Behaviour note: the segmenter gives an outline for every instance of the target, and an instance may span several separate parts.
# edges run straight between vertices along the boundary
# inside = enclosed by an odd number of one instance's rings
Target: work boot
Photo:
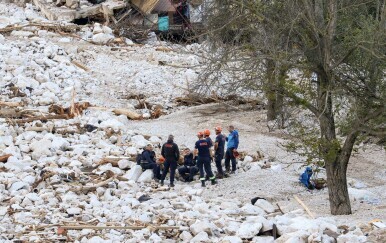
[[[163,186],[164,186],[164,180],[161,180],[161,181],[160,185]]]
[[[236,174],[236,171],[231,171],[230,174]]]
[[[211,183],[213,185],[217,184],[217,183],[214,178],[213,180],[212,178]]]
[[[202,187],[205,187],[205,181],[203,180],[200,182],[202,183]]]
[[[170,187],[174,187],[175,186],[172,182],[170,185]]]
[[[222,174],[217,174],[216,178],[217,176],[217,179],[223,179],[224,177],[224,175]]]

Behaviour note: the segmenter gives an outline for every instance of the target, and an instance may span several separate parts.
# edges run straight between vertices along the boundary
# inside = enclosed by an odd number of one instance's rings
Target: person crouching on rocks
[[[156,162],[156,155],[154,151],[153,150],[153,146],[152,144],[148,144],[145,148],[141,155],[141,157],[140,164],[143,170],[144,171],[148,169],[152,169],[154,174],[154,178],[157,180],[160,180],[161,178],[160,167]]]
[[[186,182],[190,182],[193,181],[193,178],[195,174],[199,171],[198,167],[196,165],[196,159],[192,158],[194,157],[193,154],[189,148],[185,148],[187,149],[184,149],[184,165],[181,166],[178,170],[179,174],[184,178]]]

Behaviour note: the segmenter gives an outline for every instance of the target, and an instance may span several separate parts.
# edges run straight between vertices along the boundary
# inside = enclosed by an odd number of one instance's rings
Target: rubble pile
[[[169,52],[173,52],[159,47],[160,42],[152,41],[143,46],[132,45],[129,40],[125,40],[125,46],[106,46],[114,37],[110,28],[96,24],[82,28],[76,35],[82,39],[33,26],[27,26],[0,36],[0,242],[20,240],[31,242],[51,241],[96,242],[275,242],[336,242],[340,243],[366,242],[368,233],[372,237],[372,228],[367,225],[360,227],[339,227],[333,218],[312,218],[301,209],[287,210],[274,206],[272,201],[261,198],[252,204],[243,199],[221,197],[208,199],[203,196],[203,190],[217,190],[219,185],[202,189],[197,180],[190,183],[177,182],[176,187],[161,186],[153,180],[153,172],[149,170],[144,171],[135,161],[138,153],[149,143],[154,144],[159,155],[159,146],[167,137],[161,138],[152,134],[139,134],[133,131],[133,123],[129,121],[139,113],[140,118],[150,118],[156,109],[168,113],[174,108],[173,99],[184,93],[177,87],[185,85],[187,80],[197,78],[196,72],[189,68],[171,68],[166,64],[198,64],[198,57]],[[240,174],[269,168],[275,173],[281,171],[281,166],[258,152],[254,154],[243,154],[238,166]],[[25,12],[0,3],[5,17],[0,17],[0,28],[15,24],[28,23],[30,18],[37,18],[28,6]],[[349,190],[360,200],[369,199],[371,195],[363,195],[363,185],[356,183],[356,190]],[[72,110],[71,117],[49,119],[47,114],[61,114]],[[198,49],[198,45],[192,45],[187,48]],[[111,77],[121,77],[111,82]],[[32,119],[39,115],[44,115],[39,119]],[[74,106],[83,108],[74,111]],[[88,42],[94,42],[101,45],[93,45]]]

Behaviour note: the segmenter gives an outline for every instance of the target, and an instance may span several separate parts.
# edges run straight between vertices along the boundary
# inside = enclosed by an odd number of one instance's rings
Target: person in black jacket
[[[178,146],[174,142],[174,137],[173,135],[169,135],[167,142],[162,146],[161,155],[165,158],[164,167],[164,168],[161,179],[161,185],[164,185],[164,181],[167,174],[170,168],[170,187],[174,187],[174,183],[175,171],[177,167],[177,163],[180,155]]]
[[[142,152],[141,157],[140,164],[143,170],[144,171],[148,169],[152,169],[154,174],[154,178],[159,180],[160,178],[161,180],[160,167],[156,162],[156,156],[154,150],[153,152],[153,148],[152,144],[148,144],[145,148],[146,149]]]
[[[193,178],[195,174],[199,171],[198,167],[196,165],[196,159],[193,159],[193,154],[188,147],[184,151],[184,165],[183,165],[179,168],[178,169],[179,174],[184,178],[186,182],[190,182],[193,181]]]

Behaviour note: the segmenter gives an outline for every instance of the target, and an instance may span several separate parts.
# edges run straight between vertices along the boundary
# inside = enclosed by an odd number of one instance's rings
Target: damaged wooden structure
[[[190,1],[182,6],[182,1],[178,0],[86,0],[80,0],[32,0],[33,4],[39,9],[46,18],[52,21],[64,21],[85,24],[91,21],[100,22],[110,26],[123,36],[140,42],[141,38],[134,38],[138,33],[142,34],[142,38],[146,39],[149,32],[154,32],[162,39],[186,39],[192,37],[201,35],[203,32],[203,26],[200,20],[195,19],[191,21],[190,15],[193,9],[197,9],[202,4],[203,0]],[[57,4],[64,1],[65,5]],[[70,6],[74,2],[77,4]]]
[[[127,7],[127,1],[123,0],[108,0],[103,2],[99,4],[95,4],[91,6],[82,8],[74,9],[69,8],[57,7],[52,1],[50,2],[46,0],[32,0],[33,4],[39,9],[46,18],[52,21],[65,21],[72,22],[78,19],[87,18],[91,16],[102,15],[108,20],[109,18],[113,16],[115,10],[123,9]]]

